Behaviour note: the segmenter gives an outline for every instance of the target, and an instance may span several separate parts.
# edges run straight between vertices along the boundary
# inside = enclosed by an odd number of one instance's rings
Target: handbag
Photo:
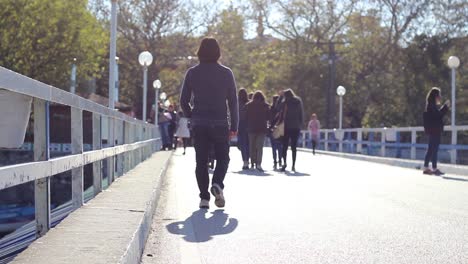
[[[280,116],[281,117],[280,121],[281,120],[278,124],[274,126],[272,133],[272,137],[275,139],[279,139],[280,137],[284,136],[285,132],[285,126],[284,121],[286,114],[287,110],[287,106],[285,102],[285,106]]]
[[[272,136],[274,139],[278,139],[283,136],[284,136],[284,129],[285,131],[284,121],[281,122],[273,128]]]

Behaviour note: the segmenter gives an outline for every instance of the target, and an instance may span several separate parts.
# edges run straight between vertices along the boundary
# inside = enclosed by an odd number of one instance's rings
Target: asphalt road
[[[240,171],[242,164],[239,151],[233,148],[231,152],[231,164],[225,183],[226,208],[219,210],[212,201],[210,210],[198,210],[198,190],[194,174],[194,152],[191,148],[184,157],[179,150],[175,153],[162,190],[162,195],[143,257],[142,263],[331,263],[335,264],[342,263],[468,263],[468,177],[454,176],[439,177],[422,175],[420,171],[326,156],[299,152],[297,167],[299,173],[284,173],[268,170],[264,174],[253,171]],[[271,149],[265,148],[263,168],[268,169],[272,167]]]

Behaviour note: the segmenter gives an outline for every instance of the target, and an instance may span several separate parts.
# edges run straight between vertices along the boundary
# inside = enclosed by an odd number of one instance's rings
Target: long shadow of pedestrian
[[[239,174],[250,176],[273,176],[273,175],[267,172],[261,172],[257,170],[242,170],[240,171],[236,171],[232,173]]]
[[[284,173],[288,176],[297,177],[312,176],[310,174],[298,172],[297,171],[295,172],[291,172],[287,171]]]
[[[228,214],[224,213],[224,210],[217,210],[211,213],[203,209],[199,210],[195,211],[184,221],[174,222],[165,226],[170,233],[178,235],[182,235],[187,242],[198,243],[206,242],[214,238],[213,236],[230,234],[238,227],[238,220],[234,218],[230,218]]]

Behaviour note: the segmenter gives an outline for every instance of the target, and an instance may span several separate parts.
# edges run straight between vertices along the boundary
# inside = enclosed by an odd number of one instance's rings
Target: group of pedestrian
[[[304,119],[302,100],[294,93],[292,89],[280,90],[277,95],[273,96],[271,105],[267,103],[264,94],[260,91],[255,92],[249,101],[246,89],[240,89],[238,94],[239,100],[239,122],[238,147],[241,152],[243,161],[243,170],[250,169],[256,169],[263,172],[262,162],[263,158],[263,148],[266,137],[269,137],[272,148],[273,156],[273,168],[285,171],[287,167],[287,153],[289,146],[291,146],[292,158],[292,171],[296,171],[297,145],[301,128],[303,127]],[[319,122],[318,124],[315,131],[319,130]]]
[[[191,137],[189,127],[189,120],[184,115],[183,111],[176,112],[176,106],[170,105],[166,108],[161,104],[159,104],[158,109],[158,115],[157,120],[162,142],[162,150],[175,150],[180,142],[184,149],[183,153],[185,156],[186,148],[189,144]],[[156,112],[152,111],[151,116],[155,123],[154,117]]]

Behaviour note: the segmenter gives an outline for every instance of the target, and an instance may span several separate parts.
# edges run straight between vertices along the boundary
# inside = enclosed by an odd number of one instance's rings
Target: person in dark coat
[[[204,38],[197,53],[200,63],[187,71],[182,88],[180,100],[180,105],[186,117],[191,119],[192,129],[196,154],[196,176],[201,198],[199,208],[209,208],[210,192],[208,191],[209,185],[208,159],[211,145],[214,149],[216,164],[210,190],[215,199],[215,205],[219,207],[225,207],[225,200],[223,192],[224,187],[224,180],[229,164],[230,137],[236,136],[238,128],[238,104],[236,83],[232,70],[218,63],[221,53],[220,48],[216,38]]]
[[[284,92],[284,100],[280,107],[282,113],[282,117],[284,121],[285,129],[285,133],[283,139],[283,157],[284,163],[281,170],[285,171],[287,167],[286,160],[287,162],[287,152],[289,144],[291,144],[292,156],[292,171],[296,170],[297,145],[300,133],[301,128],[303,127],[304,119],[303,106],[301,98],[300,98],[294,94],[293,90],[289,89]]]
[[[249,101],[247,91],[243,88],[239,90],[238,94],[239,108],[239,119],[238,136],[237,147],[241,152],[243,163],[242,169],[245,170],[249,168],[249,140],[247,128],[247,124],[246,105]]]
[[[264,141],[268,130],[268,122],[270,118],[270,107],[265,101],[265,97],[261,91],[257,91],[254,95],[252,100],[246,106],[247,128],[249,135],[249,145],[251,162],[255,165],[256,169],[263,172],[262,163]]]
[[[423,116],[424,118],[424,128],[429,140],[428,144],[428,148],[425,156],[423,173],[430,175],[443,175],[444,173],[440,171],[437,167],[438,155],[438,151],[441,140],[441,137],[444,127],[443,119],[445,114],[448,112],[449,108],[450,101],[446,101],[446,103],[441,106],[441,89],[434,87],[428,92],[426,99],[426,108]],[[429,168],[429,164],[430,160],[432,163],[432,169]]]

